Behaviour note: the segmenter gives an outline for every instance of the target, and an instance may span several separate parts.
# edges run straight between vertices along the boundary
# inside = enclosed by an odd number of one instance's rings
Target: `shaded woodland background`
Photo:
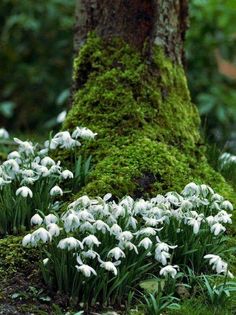
[[[32,0],[21,1],[13,0],[3,0],[0,4],[0,15],[2,23],[0,35],[0,125],[14,132],[41,133],[43,129],[46,133],[58,126],[56,118],[59,113],[66,109],[70,93],[73,49],[74,0],[53,0],[36,2]],[[217,144],[218,150],[226,150],[232,153],[236,153],[236,35],[235,31],[236,11],[236,2],[232,0],[190,0],[190,28],[187,35],[186,48],[186,69],[193,101],[198,107],[202,117],[202,133],[209,143]]]

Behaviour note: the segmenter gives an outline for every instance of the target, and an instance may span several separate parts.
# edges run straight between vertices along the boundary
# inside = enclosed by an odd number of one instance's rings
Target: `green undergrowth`
[[[219,174],[210,167],[205,156],[205,147],[199,133],[199,116],[195,107],[191,102],[184,72],[181,66],[175,65],[165,56],[160,48],[155,47],[150,58],[135,51],[119,39],[104,41],[91,33],[75,59],[73,77],[76,87],[73,105],[62,128],[71,130],[78,125],[85,126],[98,133],[96,140],[85,147],[84,153],[93,155],[93,169],[88,179],[88,183],[79,194],[87,194],[91,196],[102,195],[110,191],[116,198],[127,194],[136,197],[145,196],[145,197],[172,190],[180,191],[189,182],[206,183],[210,185],[217,191],[234,202],[235,198],[232,189]]]

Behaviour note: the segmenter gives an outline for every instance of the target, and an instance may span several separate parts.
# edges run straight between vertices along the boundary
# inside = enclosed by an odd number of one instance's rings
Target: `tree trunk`
[[[87,184],[82,192],[92,195],[101,195],[111,191],[117,197],[128,194],[136,197],[151,195],[169,190],[179,190],[190,181],[205,182],[230,192],[222,177],[211,169],[204,155],[205,148],[199,133],[199,115],[191,101],[183,67],[183,44],[188,22],[188,0],[77,0],[75,38],[74,44],[75,54],[73,80],[74,78],[74,89],[72,107],[64,124],[65,129],[72,129],[78,125],[88,127],[98,133],[97,140],[87,146],[85,152],[93,155],[94,166]]]

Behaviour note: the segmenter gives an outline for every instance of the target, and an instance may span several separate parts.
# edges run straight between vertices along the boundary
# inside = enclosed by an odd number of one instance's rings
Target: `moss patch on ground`
[[[87,127],[98,133],[97,139],[84,147],[83,152],[88,155],[92,153],[94,166],[87,183],[80,193],[92,196],[102,195],[110,191],[116,198],[127,194],[136,197],[145,196],[145,197],[172,190],[180,191],[190,181],[209,184],[217,191],[233,201],[234,197],[233,191],[223,178],[209,166],[205,154],[205,147],[199,133],[199,116],[195,106],[191,102],[184,72],[181,66],[173,64],[163,53],[159,47],[154,47],[151,57],[137,52],[120,39],[105,41],[91,33],[75,59],[73,77],[76,87],[72,107],[62,128],[72,130],[78,125]]]

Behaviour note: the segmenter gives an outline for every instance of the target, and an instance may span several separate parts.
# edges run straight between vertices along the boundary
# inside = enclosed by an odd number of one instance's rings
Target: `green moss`
[[[191,102],[184,72],[181,67],[172,63],[163,53],[160,48],[155,47],[151,59],[141,55],[119,39],[115,39],[105,42],[93,34],[91,34],[75,59],[73,76],[77,87],[72,108],[68,115],[63,128],[73,130],[77,125],[86,126],[98,133],[97,139],[85,147],[85,152],[93,155],[94,167],[87,184],[80,194],[84,193],[94,196],[111,192],[118,197],[128,194],[133,196],[150,195],[174,189],[180,191],[188,182],[192,181],[208,183],[214,188],[228,197],[232,195],[232,189],[225,183],[224,179],[209,166],[204,155],[205,148],[198,131],[200,119],[196,108]]]

